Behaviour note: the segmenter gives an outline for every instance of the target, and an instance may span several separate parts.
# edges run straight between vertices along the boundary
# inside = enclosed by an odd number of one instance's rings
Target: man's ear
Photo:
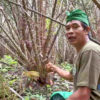
[[[90,30],[90,27],[88,25],[85,30],[86,32],[86,34],[88,34]]]

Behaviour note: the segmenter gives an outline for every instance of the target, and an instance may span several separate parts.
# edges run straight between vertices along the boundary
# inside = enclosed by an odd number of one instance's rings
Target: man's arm
[[[90,98],[91,89],[87,87],[79,87],[79,89],[70,96],[67,100],[89,100]]]
[[[67,80],[72,80],[73,78],[72,74],[69,72],[62,69],[58,67],[56,67],[56,71],[55,71],[58,75]]]
[[[72,80],[73,79],[73,75],[69,72],[62,69],[51,63],[49,63],[45,66],[47,66],[47,70],[48,68],[49,70],[57,73],[58,75],[67,80]]]

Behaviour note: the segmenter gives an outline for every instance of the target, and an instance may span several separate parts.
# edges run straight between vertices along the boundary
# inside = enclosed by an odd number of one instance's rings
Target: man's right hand
[[[46,63],[46,68],[47,72],[52,72],[56,73],[63,78],[67,80],[72,80],[73,79],[73,75],[69,72],[58,67],[50,62],[47,64]]]
[[[58,67],[50,62],[47,64],[46,65],[46,70],[49,72],[56,72],[57,68]]]

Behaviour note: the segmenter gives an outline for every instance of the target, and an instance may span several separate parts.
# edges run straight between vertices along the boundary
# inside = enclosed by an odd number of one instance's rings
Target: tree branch
[[[49,43],[51,38],[52,34],[50,34],[51,32],[52,24],[52,20],[50,22],[48,33],[47,32],[48,35],[44,45],[43,52],[44,59],[46,55],[47,56],[46,54],[48,46]],[[54,17],[56,7],[57,1],[58,0],[55,0],[52,11],[52,19]]]
[[[22,96],[17,93],[13,88],[9,87],[9,90],[13,92],[14,94],[20,98],[22,99],[20,100],[25,100]]]
[[[39,15],[47,18],[57,23],[63,25],[61,26],[66,26],[66,25],[54,19],[43,14],[33,9],[31,9],[27,7],[26,6],[27,10],[28,10],[35,13]],[[23,6],[19,4],[11,1],[8,1],[11,3],[17,6],[18,6],[22,7]]]
[[[60,30],[61,26],[62,25],[60,25],[55,36],[56,37],[54,37],[49,50],[47,56],[49,59],[49,55],[55,42]]]
[[[100,4],[96,1],[98,0],[92,0],[99,9],[100,9]]]

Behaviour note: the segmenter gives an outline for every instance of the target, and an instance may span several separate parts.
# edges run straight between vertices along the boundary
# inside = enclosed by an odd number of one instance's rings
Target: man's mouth
[[[70,42],[74,42],[76,38],[74,37],[68,37],[68,41]]]

